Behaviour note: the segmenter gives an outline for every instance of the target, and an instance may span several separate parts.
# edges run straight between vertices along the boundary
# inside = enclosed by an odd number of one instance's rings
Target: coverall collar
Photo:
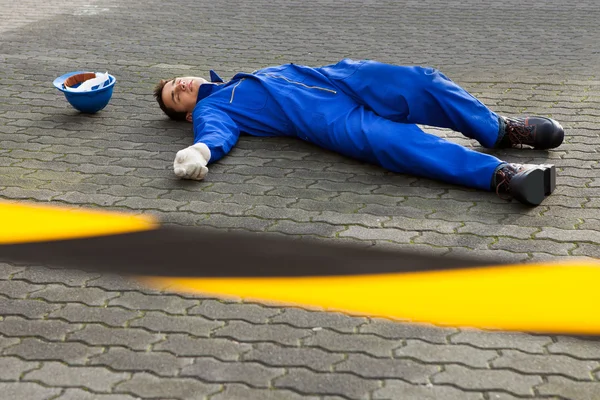
[[[224,81],[214,70],[210,70],[210,75],[211,83],[201,84],[199,89],[197,98],[196,103],[200,102],[202,100],[212,94],[217,88],[219,83],[223,83]]]
[[[210,70],[210,76],[211,82],[216,83],[223,83],[224,81],[214,70]]]

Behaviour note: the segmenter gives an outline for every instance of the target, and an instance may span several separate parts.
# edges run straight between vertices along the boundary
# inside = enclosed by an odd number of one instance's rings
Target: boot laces
[[[526,126],[524,121],[508,118],[506,118],[506,131],[512,144],[518,144],[522,148],[524,144],[530,144],[533,142],[535,126]]]
[[[496,179],[498,183],[496,185],[496,193],[501,199],[506,200],[511,200],[510,191],[510,182],[513,176],[521,171],[526,168],[522,165],[514,164],[507,164],[496,172]],[[508,193],[508,196],[503,196],[502,192],[503,193]]]

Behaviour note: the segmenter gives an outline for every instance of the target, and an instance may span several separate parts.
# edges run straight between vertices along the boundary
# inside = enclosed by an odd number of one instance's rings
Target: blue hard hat
[[[73,107],[81,112],[88,113],[94,113],[103,109],[109,102],[112,95],[114,86],[116,80],[113,75],[108,74],[109,80],[105,86],[100,85],[92,88],[88,91],[78,92],[69,91],[66,87],[76,88],[83,82],[89,79],[95,78],[95,72],[77,71],[67,73],[57,78],[53,82],[54,86],[59,90],[63,92],[67,100]]]

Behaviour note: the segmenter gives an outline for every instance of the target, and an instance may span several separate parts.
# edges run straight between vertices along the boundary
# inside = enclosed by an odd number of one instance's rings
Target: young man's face
[[[164,86],[162,92],[162,99],[166,107],[172,109],[177,112],[184,112],[188,113],[188,120],[191,120],[191,114],[196,104],[196,102],[200,85],[206,82],[203,78],[193,77],[178,77],[167,82]]]

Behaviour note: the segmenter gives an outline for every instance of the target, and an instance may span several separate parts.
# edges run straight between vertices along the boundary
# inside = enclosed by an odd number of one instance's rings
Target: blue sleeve
[[[236,143],[239,137],[240,133],[239,129],[235,122],[224,112],[217,109],[207,107],[203,107],[198,109],[194,110],[193,116],[194,136],[194,144],[201,142],[207,145],[211,152],[209,163],[212,163],[224,157]]]

